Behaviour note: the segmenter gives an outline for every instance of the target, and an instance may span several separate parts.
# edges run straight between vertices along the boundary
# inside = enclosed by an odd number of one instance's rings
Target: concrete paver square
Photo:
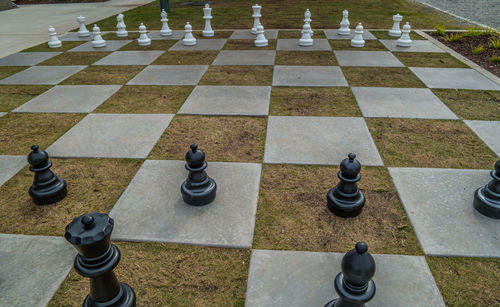
[[[312,87],[341,86],[349,86],[339,66],[274,66],[273,81],[272,86],[308,86]]]
[[[397,46],[397,40],[379,40],[385,47],[391,51],[400,52],[425,52],[444,53],[445,51],[437,46],[431,42],[427,40],[412,40],[411,47],[401,47]]]
[[[107,40],[106,42],[106,46],[104,47],[98,48],[94,48],[91,41],[82,44],[74,48],[69,50],[69,52],[88,52],[109,51],[115,51],[126,45],[132,41],[133,40]]]
[[[465,122],[484,142],[495,152],[497,156],[500,156],[500,121],[487,121],[471,120],[467,120],[463,122]]]
[[[498,85],[475,70],[466,68],[434,68],[414,67],[410,67],[410,70],[420,78],[427,87],[432,88],[441,88],[464,89],[491,90],[500,90],[500,85]]]
[[[180,186],[187,177],[184,161],[146,160],[143,165],[112,210],[110,214],[115,220],[115,230],[113,234],[113,239],[132,241],[154,241],[227,247],[250,248],[252,244],[261,170],[261,165],[253,163],[238,163],[208,162],[207,174],[217,182],[217,192],[216,199],[210,204],[201,207],[191,206],[183,202]]]
[[[0,84],[41,84],[54,85],[59,83],[67,78],[72,75],[84,69],[87,66],[34,66],[10,76],[1,80],[0,79]]]
[[[249,30],[235,30],[232,34],[229,39],[240,40],[255,39],[256,35],[252,34]],[[278,30],[268,29],[270,30],[265,30],[265,35],[266,39],[271,40],[277,39],[278,35]]]
[[[336,40],[350,40],[353,38],[354,34],[354,29],[351,29],[351,34],[349,35],[339,35],[338,33],[338,29],[328,29],[324,30],[324,32],[328,40],[329,39]],[[363,39],[366,40],[376,40],[376,37],[370,32],[366,30],[364,30],[363,35]]]
[[[246,306],[250,307],[257,306],[261,307],[270,306],[323,306],[329,301],[338,297],[333,285],[335,277],[341,270],[342,253],[329,253],[294,251],[260,250],[253,250],[251,255],[246,297]],[[380,306],[403,307],[407,306],[424,307],[444,307],[445,305],[432,275],[423,256],[382,255],[373,254],[376,264],[376,272],[373,280],[376,286],[376,296],[370,301],[369,306]]]
[[[6,112],[0,112],[0,117],[4,116],[4,115],[8,113]]]
[[[265,163],[313,164],[325,165],[330,164],[338,164],[347,157],[347,154],[353,152],[363,165],[384,165],[363,118],[351,117],[333,117],[269,116],[264,158]]]
[[[0,274],[2,282],[0,284],[0,306],[46,306],[65,278],[72,267],[76,250],[61,237],[32,236],[0,234],[0,244],[1,248],[0,255]]]
[[[379,67],[405,67],[391,52],[385,51],[352,51],[342,50],[338,51],[334,51],[334,52],[340,66],[356,66]]]
[[[58,38],[62,41],[90,41],[92,38],[92,33],[90,36],[84,37],[79,37],[77,32],[70,32]],[[102,32],[102,35],[104,35],[104,32]]]
[[[27,164],[27,160],[25,156],[0,155],[0,187],[19,171]]]
[[[196,85],[208,68],[208,65],[152,65],[148,66],[127,83],[129,85]]]
[[[63,113],[84,113],[91,112],[120,89],[121,86],[117,85],[67,85],[63,86],[56,86],[52,88],[15,109],[13,112],[40,112]]]
[[[56,157],[131,158],[136,158],[145,159],[164,131],[167,127],[173,117],[173,114],[89,114],[66,133],[47,149],[51,156]]]
[[[352,90],[364,117],[387,117],[410,118],[443,119],[458,119],[456,115],[428,89],[414,88],[394,88],[372,87],[351,87]]]
[[[288,51],[331,51],[332,49],[327,39],[314,39],[313,45],[308,47],[304,47],[299,45],[299,39],[278,39],[277,44],[277,50]]]
[[[187,51],[191,50],[195,51],[216,50],[221,50],[227,40],[225,39],[197,39],[197,44],[193,46],[184,46],[182,42],[182,40],[180,40],[169,49],[169,51]]]
[[[183,38],[184,36],[184,31],[182,30],[173,30],[172,33],[172,35],[168,36],[161,36],[161,35],[160,31],[152,31],[148,33],[149,38],[152,40],[178,40]]]
[[[388,168],[404,207],[422,247],[426,255],[449,256],[492,257],[500,257],[500,220],[496,220],[483,215],[473,208],[473,196],[476,189],[487,184],[491,179],[487,170],[443,169],[417,168]]]
[[[93,64],[94,65],[149,65],[165,51],[115,51]]]
[[[212,65],[273,65],[275,58],[275,50],[244,50],[238,51],[226,50],[222,50],[217,56],[214,61]]]
[[[62,53],[63,52],[19,52],[0,59],[0,66],[32,66],[42,62],[53,57]]]
[[[197,86],[180,109],[178,113],[183,114],[225,115],[250,115],[265,116],[268,114],[271,86]]]

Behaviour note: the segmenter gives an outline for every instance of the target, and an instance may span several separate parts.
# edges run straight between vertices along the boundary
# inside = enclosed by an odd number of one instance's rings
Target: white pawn
[[[265,33],[264,28],[261,23],[257,27],[257,36],[255,42],[255,46],[258,47],[264,47],[268,46],[268,40],[265,38],[264,31]]]
[[[151,39],[148,37],[147,32],[146,26],[142,25],[144,24],[142,22],[139,27],[140,38],[139,36],[138,41],[139,46],[147,46],[151,45]]]
[[[160,14],[161,16],[162,28],[160,32],[161,36],[168,36],[172,35],[172,31],[169,27],[168,23],[167,14],[165,10],[163,9]]]
[[[124,22],[124,15],[120,13],[120,14],[117,15],[117,23],[116,27],[117,29],[116,36],[119,37],[126,37],[128,36],[128,32],[126,30],[126,26]]]
[[[410,35],[411,27],[408,22],[407,21],[403,28],[401,37],[397,40],[397,46],[402,47],[410,47],[412,42],[411,38],[410,40]]]
[[[192,31],[192,27],[188,21],[185,26],[185,35],[183,41],[183,45],[187,46],[191,46],[196,45],[197,42],[195,37],[193,36]]]
[[[261,5],[255,4],[256,5],[252,6],[253,11],[253,15],[252,16],[254,19],[254,23],[252,28],[251,29],[251,33],[254,34],[258,34],[257,32],[257,28],[260,23],[260,19],[261,15],[260,11],[262,7]]]
[[[401,35],[402,33],[400,29],[400,23],[404,17],[399,14],[397,14],[393,16],[393,19],[394,23],[392,28],[389,32],[389,36],[396,37],[402,36]]]
[[[93,28],[93,39],[92,44],[94,48],[101,48],[106,46],[106,41],[102,38],[100,30],[100,28],[95,24]]]
[[[205,37],[212,37],[214,36],[214,32],[211,26],[211,19],[213,18],[211,15],[212,8],[210,8],[208,2],[203,9],[204,14],[203,18],[205,21],[205,27],[203,31],[202,30],[202,35]]]
[[[304,15],[304,22],[309,24],[310,25],[312,21],[311,17],[311,13],[309,9],[306,9],[306,11]],[[310,36],[312,37],[314,33],[311,27],[309,27],[310,29]]]
[[[351,41],[351,46],[359,48],[364,47],[365,43],[365,42],[363,38],[363,27],[361,23],[359,23],[356,28],[355,31],[355,33],[353,38]]]
[[[349,27],[350,24],[348,18],[348,11],[346,10],[343,11],[343,16],[342,20],[340,24],[341,27],[337,31],[339,35],[343,35],[347,36],[351,34],[351,31]]]
[[[49,48],[58,48],[62,46],[62,42],[57,38],[57,34],[55,29],[51,26],[49,26],[48,31],[49,35],[49,39],[48,44]]]
[[[79,24],[78,37],[88,37],[90,36],[90,32],[87,29],[85,25],[85,17],[80,15],[80,16],[76,18],[76,19]]]
[[[308,47],[313,45],[313,39],[312,39],[310,34],[311,28],[309,23],[305,23],[303,26],[302,35],[300,39],[299,40],[299,46]]]

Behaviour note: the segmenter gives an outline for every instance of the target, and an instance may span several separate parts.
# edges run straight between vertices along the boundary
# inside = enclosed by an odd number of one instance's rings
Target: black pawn
[[[38,205],[45,205],[54,203],[63,200],[67,194],[67,186],[65,180],[56,176],[50,169],[52,164],[47,153],[43,150],[39,150],[38,144],[31,147],[32,151],[27,158],[30,165],[30,170],[35,173],[33,184],[29,189],[29,193],[34,202]]]
[[[114,220],[105,214],[93,212],[79,216],[66,226],[65,238],[78,250],[78,254],[75,259],[74,264],[75,271],[82,276],[90,278],[90,294],[84,299],[83,307],[119,306],[122,307],[129,307],[136,306],[136,298],[133,289],[125,283],[119,283],[113,271],[120,261],[120,251],[115,245],[111,243],[110,239],[114,224]]]
[[[358,242],[353,250],[349,251],[342,259],[341,272],[336,276],[334,284],[336,291],[340,297],[327,303],[324,307],[366,307],[365,303],[369,302],[375,295],[376,289],[375,284],[372,279],[375,273],[376,266],[373,257],[367,252],[368,246],[363,242]]]
[[[365,203],[365,198],[361,191],[360,192],[357,186],[357,182],[361,179],[360,170],[361,172],[361,166],[354,153],[350,153],[347,158],[342,161],[340,165],[340,170],[337,175],[340,181],[337,185],[328,191],[327,196],[327,205],[329,210],[335,214],[342,217],[353,217],[359,215],[361,212]]]
[[[493,179],[486,185],[477,189],[474,195],[474,200],[473,204],[475,209],[476,209],[484,215],[496,219],[500,219],[500,159],[495,164],[494,169],[490,174]]]
[[[217,186],[214,180],[207,175],[205,171],[207,167],[207,163],[205,160],[205,155],[203,151],[199,149],[196,144],[192,144],[189,151],[185,154],[186,163],[185,167],[189,172],[188,178],[181,186],[181,191],[183,199],[187,204],[195,206],[201,206],[209,204],[215,199],[216,195]]]

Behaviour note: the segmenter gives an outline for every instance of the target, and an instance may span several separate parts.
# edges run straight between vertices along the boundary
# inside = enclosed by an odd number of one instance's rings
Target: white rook
[[[394,23],[392,28],[389,32],[389,36],[396,37],[402,36],[401,35],[402,33],[400,29],[400,23],[404,17],[399,14],[397,14],[393,16],[393,19]]]
[[[76,18],[76,19],[79,24],[78,37],[89,37],[90,35],[90,33],[87,29],[85,25],[85,21],[86,21],[85,17],[80,15],[80,16]]]
[[[252,16],[254,19],[254,23],[252,28],[251,31],[252,34],[257,34],[257,27],[258,27],[260,23],[261,13],[260,13],[262,6],[255,4],[256,5],[252,6],[253,11],[253,15]]]
[[[202,30],[202,35],[205,37],[212,37],[214,36],[214,32],[211,26],[211,19],[213,18],[211,15],[212,8],[209,7],[209,3],[208,5],[207,3],[203,9],[204,14],[203,18],[205,21],[205,27],[203,31]]]

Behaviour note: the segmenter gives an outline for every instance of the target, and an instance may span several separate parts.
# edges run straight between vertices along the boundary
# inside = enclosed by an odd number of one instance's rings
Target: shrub
[[[494,56],[490,57],[490,62],[495,63],[500,63],[500,56]]]
[[[484,46],[482,45],[481,45],[477,46],[478,47],[472,49],[472,53],[476,55],[479,54],[483,53],[484,51]]]
[[[441,25],[436,25],[435,28],[435,34],[440,36],[444,36],[445,35],[445,31],[446,31],[445,27]]]
[[[492,38],[489,43],[489,47],[491,48],[498,49],[500,48],[500,37],[496,36],[497,37]]]
[[[449,42],[454,42],[458,41],[462,39],[462,35],[461,35],[457,33],[451,33],[451,34],[446,36],[445,39]]]

